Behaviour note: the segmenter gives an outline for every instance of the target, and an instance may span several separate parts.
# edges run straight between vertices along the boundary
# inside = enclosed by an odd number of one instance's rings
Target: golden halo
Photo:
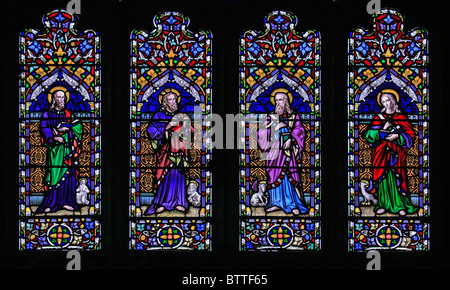
[[[400,98],[398,92],[396,90],[392,89],[384,89],[379,92],[377,96],[377,103],[381,106],[382,106],[381,102],[381,98],[382,94],[387,93],[394,95],[396,99],[396,102],[399,103]]]
[[[181,98],[180,93],[179,91],[173,88],[166,88],[168,89],[164,89],[160,94],[158,100],[161,105],[162,103],[162,98],[167,94],[172,93],[176,95],[177,97],[177,103],[180,103]]]
[[[285,88],[280,88],[276,89],[271,93],[270,100],[273,105],[275,105],[275,102],[274,98],[277,93],[283,93],[287,95],[288,97],[289,103],[292,103],[293,99],[292,93],[287,89]]]
[[[198,187],[199,183],[195,180],[191,180],[190,179],[189,184],[192,183],[196,184]]]
[[[66,87],[60,86],[56,86],[51,89],[50,90],[47,96],[47,99],[50,104],[52,103],[53,92],[54,93],[56,91],[63,91],[65,95],[66,99],[66,103],[68,102],[70,98],[70,94]]]

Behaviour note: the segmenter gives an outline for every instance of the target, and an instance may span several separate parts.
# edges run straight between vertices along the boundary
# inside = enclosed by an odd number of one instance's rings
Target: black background
[[[347,39],[351,30],[358,27],[372,28],[372,19],[366,10],[367,1],[344,0],[296,1],[277,0],[271,1],[253,1],[231,0],[205,1],[81,0],[81,12],[76,30],[94,29],[101,37],[102,82],[102,250],[81,253],[81,270],[145,270],[144,276],[128,276],[132,285],[142,279],[145,285],[164,277],[174,285],[181,285],[182,275],[193,273],[208,275],[212,272],[224,279],[226,274],[269,274],[269,285],[279,285],[285,281],[312,281],[314,276],[302,275],[307,270],[365,270],[368,260],[365,253],[347,253]],[[168,10],[179,11],[190,18],[189,30],[209,29],[213,35],[212,87],[213,112],[221,115],[238,113],[239,64],[239,37],[244,30],[264,30],[263,17],[274,10],[287,10],[298,16],[297,31],[305,31],[312,28],[320,31],[322,39],[321,79],[322,115],[322,250],[318,252],[248,253],[239,251],[238,184],[238,150],[213,150],[213,183],[212,252],[148,252],[128,250],[129,76],[129,36],[134,27],[153,31],[152,17],[159,12]],[[416,27],[423,27],[429,32],[430,72],[429,84],[430,106],[430,164],[431,240],[429,252],[399,253],[381,252],[381,270],[448,270],[447,253],[449,246],[449,189],[447,180],[448,144],[448,94],[444,90],[448,75],[448,58],[445,44],[449,29],[448,18],[449,10],[444,1],[395,1],[381,0],[381,6],[399,9],[405,16],[404,27],[406,31]],[[57,8],[65,8],[68,1],[27,1],[2,2],[1,67],[1,104],[3,153],[0,161],[2,168],[0,196],[1,270],[65,270],[67,265],[66,252],[18,251],[18,191],[17,187],[18,165],[18,102],[19,90],[18,37],[20,32],[27,28],[43,30],[42,15]],[[400,280],[423,281],[427,276],[403,272]],[[353,274],[340,274],[344,280],[360,277]],[[326,280],[318,276],[317,285]],[[105,275],[107,279],[114,279],[116,275]]]

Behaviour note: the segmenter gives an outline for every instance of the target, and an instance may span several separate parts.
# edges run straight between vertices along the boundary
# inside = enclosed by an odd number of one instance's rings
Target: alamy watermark
[[[380,11],[381,9],[381,0],[371,0],[367,3],[366,7],[367,13],[371,15]]]
[[[377,250],[373,250],[368,252],[367,251],[366,258],[369,259],[369,260],[366,266],[366,270],[380,270],[381,268],[381,259],[380,252],[376,251]]]
[[[66,8],[66,10],[71,13],[74,14],[81,14],[81,0],[71,0],[67,3]]]
[[[267,150],[261,150],[261,159],[266,160],[271,160],[278,155],[279,150],[288,149],[286,144],[290,137],[291,129],[289,123],[292,124],[293,120],[286,118],[286,114],[282,115],[276,113],[250,114],[226,114],[224,123],[222,116],[214,113],[203,116],[201,106],[195,106],[192,120],[187,113],[176,113],[167,123],[165,130],[171,133],[166,135],[170,140],[172,147],[179,148],[179,143],[183,142],[183,149],[250,149],[261,149],[258,145],[262,140],[266,145]],[[252,130],[246,128],[251,124]],[[161,120],[156,120],[153,122],[164,122]],[[246,140],[253,140],[256,142],[249,142]]]
[[[66,266],[66,270],[81,270],[81,256],[79,251],[75,250],[69,250],[66,255],[66,259],[70,259]]]

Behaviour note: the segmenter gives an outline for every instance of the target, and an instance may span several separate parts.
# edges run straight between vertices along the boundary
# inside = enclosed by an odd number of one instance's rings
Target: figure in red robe
[[[415,213],[418,209],[410,201],[406,166],[407,148],[412,146],[415,135],[411,124],[405,115],[399,109],[397,104],[398,100],[398,94],[395,90],[386,89],[381,92],[379,96],[379,102],[383,107],[381,113],[376,116],[365,135],[367,140],[372,147],[373,177],[374,185],[378,188],[377,193],[378,203],[374,209],[377,214],[381,214],[387,211],[403,215]]]
[[[190,134],[193,130],[191,125],[189,116],[186,114],[178,113],[177,98],[177,91],[171,89],[167,89],[160,95],[162,107],[161,111],[156,112],[149,124],[147,131],[151,140],[153,149],[156,149],[157,164],[156,172],[155,197],[145,214],[161,213],[162,211],[175,209],[184,213],[188,207],[187,194],[187,184],[189,160],[188,153],[188,148],[190,148]]]

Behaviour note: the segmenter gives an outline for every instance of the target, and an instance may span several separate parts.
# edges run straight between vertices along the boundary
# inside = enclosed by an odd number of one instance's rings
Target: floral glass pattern
[[[20,219],[19,250],[63,249],[96,250],[101,248],[101,232],[99,219],[101,212],[101,135],[100,38],[95,30],[87,30],[79,33],[75,28],[79,17],[60,9],[44,14],[42,21],[46,30],[27,29],[19,34],[19,58],[20,70],[19,93],[19,213]]]
[[[129,211],[130,221],[130,249],[143,250],[195,250],[210,251],[211,247],[212,176],[209,164],[212,156],[211,140],[208,126],[204,119],[211,114],[212,97],[211,86],[211,50],[212,34],[205,30],[194,33],[188,30],[189,18],[180,13],[171,11],[157,14],[153,20],[156,29],[150,32],[140,29],[133,30],[131,37],[131,99],[130,114],[131,118],[130,187]]]
[[[351,32],[349,40],[348,71],[348,181],[349,251],[355,252],[372,250],[401,251],[429,251],[429,246],[429,151],[428,147],[429,139],[428,50],[428,35],[426,29],[416,28],[406,32],[403,27],[404,16],[400,12],[393,9],[385,9],[373,15],[374,30],[356,29]]]
[[[297,24],[297,17],[288,11],[274,11],[264,17],[265,30],[260,32],[251,30],[243,32],[240,39],[240,125],[240,190],[239,194],[240,206],[240,251],[247,251],[320,250],[321,244],[320,209],[321,179],[321,147],[320,46],[320,33],[312,29],[302,33],[294,29]]]

